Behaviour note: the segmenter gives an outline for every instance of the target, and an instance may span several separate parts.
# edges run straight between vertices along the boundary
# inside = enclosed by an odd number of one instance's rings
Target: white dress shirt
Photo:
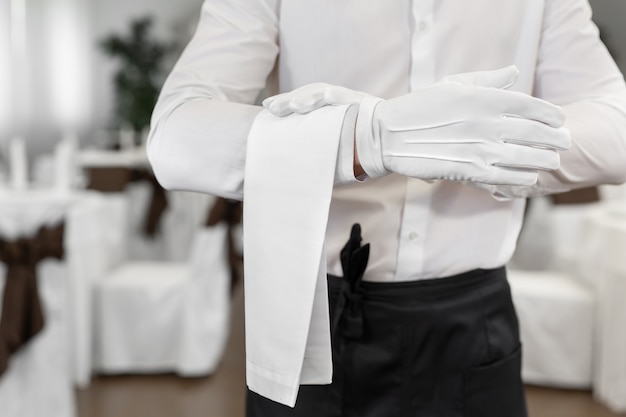
[[[480,187],[449,181],[426,182],[393,174],[374,180],[337,185],[332,192],[325,243],[328,272],[341,276],[339,252],[348,237],[351,225],[356,222],[362,225],[364,240],[372,245],[366,280],[397,281],[447,276],[476,268],[493,268],[505,264],[512,254],[521,225],[524,206],[525,197],[602,183],[626,182],[626,90],[623,77],[598,37],[587,0],[391,0],[207,0],[195,35],[166,82],[154,113],[148,152],[157,177],[166,188],[191,190],[242,199],[247,145],[250,128],[259,122],[261,108],[253,104],[264,87],[268,93],[284,92],[312,82],[336,84],[384,98],[395,97],[430,84],[448,75],[517,65],[521,76],[512,88],[564,107],[573,144],[571,149],[561,153],[561,167],[558,171],[541,173],[537,185],[530,187]],[[326,112],[332,120],[347,110],[342,107]],[[341,126],[333,122],[334,130],[324,133],[340,137]],[[342,172],[352,161],[341,151]],[[285,121],[263,118],[264,126]],[[325,116],[312,114],[322,124]]]

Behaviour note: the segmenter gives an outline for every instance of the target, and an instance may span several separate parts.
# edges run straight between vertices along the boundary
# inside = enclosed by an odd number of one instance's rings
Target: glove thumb
[[[444,77],[441,81],[466,85],[471,85],[496,88],[501,89],[507,89],[514,85],[518,78],[519,74],[519,69],[514,65],[513,65],[495,70],[470,72],[457,74]]]

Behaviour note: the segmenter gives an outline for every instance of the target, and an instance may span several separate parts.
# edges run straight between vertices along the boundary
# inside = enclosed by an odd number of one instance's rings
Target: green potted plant
[[[115,101],[114,128],[119,129],[132,129],[135,133],[134,143],[138,145],[141,141],[140,134],[149,126],[151,114],[159,93],[163,78],[166,59],[175,48],[174,43],[170,44],[157,40],[152,35],[153,17],[147,16],[131,21],[129,33],[125,35],[113,34],[106,37],[99,42],[99,46],[105,54],[118,61],[120,65],[114,75]]]

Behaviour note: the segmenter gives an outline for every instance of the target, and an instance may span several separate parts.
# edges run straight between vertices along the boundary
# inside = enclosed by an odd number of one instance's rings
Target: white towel
[[[341,129],[347,106],[327,106],[306,115],[294,114],[280,119],[265,111],[257,115],[248,139],[244,193],[244,245],[247,377],[248,386],[251,390],[280,403],[294,407],[300,383],[329,384],[332,378],[332,367],[324,243]]]

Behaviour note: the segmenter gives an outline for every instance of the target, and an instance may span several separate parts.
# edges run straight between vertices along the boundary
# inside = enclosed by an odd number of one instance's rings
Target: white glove
[[[560,108],[542,100],[521,93],[505,90],[515,82],[518,72],[514,66],[499,70],[470,73],[449,77],[437,83],[393,99],[385,100],[327,84],[313,84],[267,99],[263,104],[274,114],[284,116],[292,112],[305,113],[327,104],[343,104],[360,103],[355,136],[359,160],[367,175],[374,178],[393,172],[412,177],[428,180],[441,179],[512,185],[533,185],[537,180],[538,170],[553,170],[559,167],[558,150],[568,149],[571,142],[569,131],[563,127],[564,114]]]
[[[267,98],[263,101],[262,105],[275,115],[281,117],[294,113],[307,113],[324,106],[329,105],[357,104],[366,97],[370,97],[370,95],[343,87],[333,85],[324,83],[312,83],[296,89],[290,92],[277,95]]]

